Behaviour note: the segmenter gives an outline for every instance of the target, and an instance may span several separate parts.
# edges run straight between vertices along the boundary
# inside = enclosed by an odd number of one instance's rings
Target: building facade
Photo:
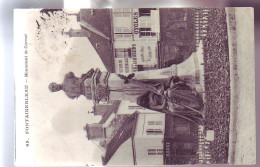
[[[135,8],[131,9],[130,8],[126,9],[112,9],[112,24],[113,42],[115,65],[115,73],[129,73],[133,72],[159,68],[158,47],[158,43],[160,39],[160,31],[159,10],[155,8]]]
[[[164,164],[166,165],[181,164],[199,164],[199,157],[198,150],[199,152],[198,139],[198,126],[195,124],[191,122],[178,117],[171,116],[167,116],[165,119],[165,128],[166,130],[164,136]]]
[[[161,68],[168,67],[174,64],[178,64],[182,62],[189,57],[192,53],[196,51],[195,43],[196,45],[195,37],[194,14],[194,10],[182,8],[161,8],[160,11],[160,19],[161,37],[159,53],[160,57],[160,62]]]
[[[164,164],[163,160],[164,154],[164,146],[165,124],[165,114],[156,113],[154,114],[139,114],[138,117],[134,138],[134,142],[133,148],[134,146],[136,165],[162,165]]]
[[[103,158],[103,165],[118,165],[122,164],[122,159],[124,159],[125,165],[163,165],[186,164],[197,164],[201,162],[200,160],[199,149],[198,126],[188,121],[181,118],[167,115],[160,113],[142,113],[136,112],[133,114],[128,116],[111,138],[111,140],[107,143]],[[91,133],[87,135],[92,135]]]
[[[87,37],[99,55],[103,62],[109,72],[124,73],[129,73],[139,71],[169,67],[173,64],[179,64],[189,57],[192,53],[196,51],[197,29],[196,31],[197,21],[196,9],[174,8],[164,8],[160,9],[156,8],[120,8],[116,9],[81,9],[77,15],[77,20],[82,28],[68,31],[70,32],[63,32],[71,37]]]

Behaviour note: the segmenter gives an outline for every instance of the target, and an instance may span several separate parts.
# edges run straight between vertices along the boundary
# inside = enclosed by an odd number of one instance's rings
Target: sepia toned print
[[[23,26],[15,28],[16,64],[15,68],[16,86],[16,164],[23,165],[150,165],[219,164],[255,164],[255,132],[254,65],[253,10],[249,8],[121,8],[119,9],[91,9],[69,10],[53,9],[31,10],[15,10],[15,23],[17,27],[22,20]],[[247,38],[246,45],[241,43]]]

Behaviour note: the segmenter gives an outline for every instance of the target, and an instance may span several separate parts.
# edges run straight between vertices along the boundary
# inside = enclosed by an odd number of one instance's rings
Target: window
[[[124,33],[128,34],[131,34],[132,32],[131,28],[132,26],[131,17],[131,13],[115,13],[114,12],[113,17],[114,33],[116,34],[121,33],[126,34]]]
[[[184,149],[188,149],[189,150],[193,148],[193,143],[184,143],[183,147]]]
[[[141,28],[139,29],[140,33],[140,36],[156,36],[156,33],[155,32],[151,32],[151,28]]]
[[[114,27],[115,34],[131,34],[131,28],[127,27]]]
[[[148,155],[163,155],[163,149],[148,149]]]
[[[112,9],[113,11],[114,12],[131,12],[131,8],[116,8]]]
[[[162,121],[148,121],[148,125],[162,125]]]
[[[132,40],[132,34],[124,34],[120,33],[122,34],[118,33],[116,34],[114,34],[114,39],[116,40],[127,41]]]
[[[146,131],[147,135],[162,135],[163,133],[162,129],[147,129]]]
[[[139,8],[139,14],[140,18],[142,16],[151,16],[151,10],[156,10],[156,8]]]
[[[151,31],[151,28],[140,28],[140,31],[146,32],[147,31]]]
[[[131,17],[131,13],[114,13],[114,17]]]
[[[118,58],[124,58],[131,57],[131,49],[129,48],[117,48],[119,49],[115,49],[115,57]]]

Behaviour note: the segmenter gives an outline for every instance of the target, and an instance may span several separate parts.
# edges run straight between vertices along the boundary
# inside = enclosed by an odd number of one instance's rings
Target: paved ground
[[[254,164],[256,161],[256,131],[255,102],[255,83],[254,44],[254,37],[253,10],[249,8],[239,8],[235,9],[226,9],[227,12],[227,16],[229,40],[230,69],[231,77],[231,105],[230,122],[229,153],[229,157],[228,162],[231,164]]]

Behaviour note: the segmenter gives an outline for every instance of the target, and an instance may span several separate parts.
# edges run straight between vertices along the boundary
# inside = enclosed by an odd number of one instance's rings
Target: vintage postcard
[[[255,76],[254,49],[254,13],[252,8],[120,8],[116,9],[30,9],[26,10],[18,9],[14,11],[14,24],[15,110],[16,114],[15,123],[15,164],[25,166],[43,166],[138,165],[222,164],[252,164],[256,163]]]

